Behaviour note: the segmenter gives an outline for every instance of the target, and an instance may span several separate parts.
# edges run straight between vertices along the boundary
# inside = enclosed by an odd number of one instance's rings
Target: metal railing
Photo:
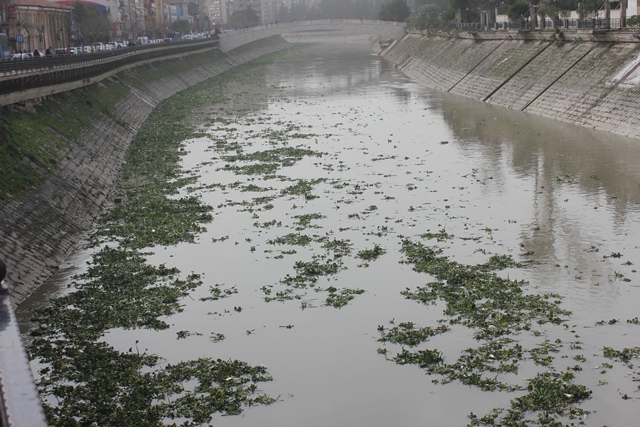
[[[459,31],[476,32],[487,31],[516,30],[524,31],[545,30],[549,30],[557,28],[564,30],[619,30],[624,28],[622,24],[622,19],[618,18],[612,18],[608,19],[602,18],[580,19],[565,19],[559,18],[553,19],[547,18],[543,20],[533,21],[525,19],[515,21],[501,22],[493,22],[489,25],[483,24],[479,22],[457,24],[454,22],[450,22],[440,27],[424,29],[421,31]]]
[[[21,338],[9,291],[3,281],[6,270],[4,262],[0,259],[0,427],[46,427],[47,425],[44,414],[31,371],[28,359]]]
[[[36,90],[43,87],[53,87],[81,81],[93,81],[93,79],[115,70],[122,69],[151,61],[161,60],[165,58],[177,55],[186,55],[209,49],[213,50],[219,47],[219,41],[216,37],[190,41],[165,43],[158,46],[147,45],[116,51],[99,52],[72,57],[52,58],[34,58],[30,60],[16,61],[20,64],[6,64],[4,76],[0,67],[0,106],[4,102],[12,103],[17,101],[9,96],[11,94],[22,93],[28,96],[27,91]]]
[[[124,59],[144,55],[151,55],[169,53],[180,50],[192,50],[196,47],[203,44],[219,43],[217,38],[204,38],[200,39],[141,45],[105,51],[100,51],[89,53],[80,53],[76,55],[69,54],[61,55],[33,57],[26,59],[8,59],[0,60],[0,80],[13,76],[59,69],[66,69],[90,64],[114,62]]]

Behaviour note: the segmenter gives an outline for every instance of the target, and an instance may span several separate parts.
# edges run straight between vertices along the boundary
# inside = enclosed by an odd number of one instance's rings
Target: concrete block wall
[[[87,95],[108,91],[117,85],[126,87],[129,91],[114,107],[109,116],[103,115],[87,127],[77,139],[68,141],[68,150],[60,155],[58,166],[39,186],[3,207],[0,211],[0,255],[8,267],[7,282],[15,305],[21,303],[54,273],[89,229],[105,207],[127,148],[135,133],[159,102],[182,90],[233,68],[228,54],[212,51],[198,54],[198,60],[189,62],[189,67],[180,66],[181,58],[151,64],[122,72],[89,86],[29,102],[24,106],[13,106],[9,108],[29,108],[28,104],[39,102],[55,103],[57,108],[63,109],[70,103],[87,103]],[[281,38],[277,37],[245,46],[240,54],[231,53],[234,64],[241,64],[261,56],[291,46]]]
[[[533,42],[517,40],[493,40],[486,42],[490,44],[489,49],[482,49],[483,56],[465,54],[465,63],[469,57],[469,64],[476,64],[471,72],[449,92],[482,100],[500,88],[503,83],[507,81],[547,47],[546,43],[542,45],[538,42]],[[474,42],[478,45],[486,45],[482,42]]]
[[[633,43],[587,43],[591,48],[588,54],[524,111],[584,126],[629,136],[640,139],[640,129],[637,124],[640,116],[640,92],[637,87],[623,87],[607,84],[608,79],[640,51],[640,45]]]
[[[626,81],[611,83],[611,77],[624,66],[633,62],[640,53],[640,43],[612,39],[584,41],[578,38],[561,43],[548,39],[526,37],[520,38],[511,34],[501,40],[492,37],[485,40],[472,37],[418,34],[410,34],[381,54],[399,69],[428,87],[566,122],[640,139],[640,89],[631,74]]]
[[[559,46],[553,45],[549,46],[540,53],[522,70],[507,82],[487,100],[489,103],[513,109],[522,110],[531,103],[535,98],[579,61],[591,48],[586,44],[567,43]]]

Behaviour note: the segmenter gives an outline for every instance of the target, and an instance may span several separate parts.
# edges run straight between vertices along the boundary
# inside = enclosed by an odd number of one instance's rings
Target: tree
[[[100,14],[96,8],[92,6],[86,6],[77,0],[74,7],[75,24],[85,44],[91,44],[95,42],[108,42],[110,39],[111,25],[106,14]]]
[[[229,26],[239,28],[256,26],[260,24],[260,18],[257,14],[253,8],[249,7],[247,9],[233,12],[229,20]]]
[[[392,0],[390,3],[386,4],[383,3],[379,14],[379,19],[385,21],[390,21],[403,22],[409,17],[411,12],[407,4],[406,0]]]
[[[437,28],[442,26],[442,10],[440,6],[436,4],[425,4],[407,19],[408,25],[412,28],[422,29]]]
[[[191,32],[191,26],[187,20],[182,19],[172,22],[168,28],[174,32],[176,32],[182,34],[187,34]]]
[[[604,1],[602,0],[585,0],[579,2],[577,8],[577,12],[580,18],[583,19],[593,18],[593,17],[597,16],[599,10],[603,7]]]
[[[525,0],[518,0],[507,8],[507,15],[511,21],[516,22],[521,20],[530,13],[530,7],[529,3]]]
[[[189,2],[191,3],[187,3],[187,7],[188,15],[194,18],[193,19],[194,24],[192,25],[191,26],[191,30],[199,31],[201,28],[202,24],[200,21],[201,16],[200,15],[199,7],[198,3],[193,3]]]

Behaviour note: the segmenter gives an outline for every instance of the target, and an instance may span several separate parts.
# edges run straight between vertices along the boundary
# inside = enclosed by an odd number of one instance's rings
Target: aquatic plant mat
[[[394,396],[411,383],[417,402],[435,399],[438,393],[474,397],[476,403],[453,402],[460,426],[555,426],[588,424],[599,406],[592,404],[599,392],[620,406],[638,398],[638,346],[602,345],[607,340],[584,342],[580,334],[595,330],[637,335],[638,318],[605,318],[589,324],[578,324],[565,289],[545,280],[585,282],[579,275],[621,292],[637,281],[629,249],[606,250],[604,244],[584,248],[583,254],[599,261],[598,272],[557,264],[538,254],[528,239],[545,224],[521,224],[529,213],[481,203],[496,192],[493,169],[459,164],[453,146],[466,144],[448,132],[430,128],[431,113],[415,106],[409,93],[420,89],[397,76],[382,89],[370,90],[367,79],[389,72],[377,58],[365,73],[355,65],[349,81],[296,64],[295,57],[314,47],[302,46],[254,62],[177,95],[159,105],[131,144],[114,193],[118,201],[101,217],[89,239],[90,262],[69,284],[69,292],[34,312],[29,349],[38,373],[38,384],[51,426],[194,426],[234,422],[219,416],[245,414],[258,412],[299,403],[292,390],[314,373],[313,392],[325,389],[348,407],[357,394],[319,377],[359,370],[358,362],[344,366],[346,360],[362,359],[362,389],[377,389],[376,375],[384,376],[391,407],[403,405]],[[406,116],[421,119],[420,130],[408,135],[385,119],[386,110],[407,108]],[[271,352],[282,355],[277,374],[260,363]],[[376,103],[377,90],[390,92],[387,102]],[[365,332],[349,336],[351,324],[360,324]],[[327,419],[326,425],[341,425],[342,420]],[[557,185],[574,185],[566,176]],[[305,425],[303,417],[287,425]],[[400,385],[388,387],[396,376]],[[251,424],[260,425],[261,414]]]

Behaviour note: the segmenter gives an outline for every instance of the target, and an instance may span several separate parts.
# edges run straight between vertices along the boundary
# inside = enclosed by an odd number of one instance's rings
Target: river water
[[[402,347],[380,342],[378,328],[406,322],[435,327],[445,321],[444,304],[423,305],[407,299],[399,292],[425,285],[435,279],[401,262],[400,243],[406,238],[440,248],[454,262],[472,265],[484,262],[492,255],[511,255],[516,261],[537,261],[533,266],[499,271],[500,276],[525,280],[525,293],[555,293],[562,297],[562,308],[572,311],[565,326],[541,325],[536,328],[546,340],[563,342],[552,364],[558,371],[575,365],[576,381],[594,392],[581,406],[589,412],[586,425],[632,426],[640,416],[638,370],[603,356],[603,348],[638,348],[640,280],[640,189],[640,142],[502,109],[421,87],[372,53],[366,44],[335,43],[305,46],[294,55],[263,68],[251,78],[224,87],[225,103],[204,108],[197,120],[206,136],[185,142],[182,168],[198,173],[200,182],[183,191],[198,195],[213,208],[214,220],[195,243],[156,248],[149,261],[203,274],[205,283],[183,302],[184,311],[168,319],[169,331],[111,330],[104,339],[122,352],[136,344],[173,362],[196,357],[237,358],[253,364],[265,364],[274,380],[259,387],[279,400],[274,405],[249,408],[241,415],[215,418],[215,426],[461,426],[469,423],[468,414],[485,415],[525,392],[486,392],[459,383],[439,384],[416,365],[399,365],[390,360]],[[308,156],[270,175],[234,173],[215,141],[238,142],[246,154],[274,147],[286,140],[289,147],[307,148],[323,155]],[[295,274],[295,261],[338,260],[339,271],[319,278],[315,286],[291,288],[280,281]],[[459,326],[418,346],[441,351],[451,364],[465,348],[477,346],[471,330]],[[339,309],[326,304],[330,287],[363,291]],[[526,379],[547,369],[525,361],[510,381],[526,388]],[[306,246],[274,244],[273,240],[291,233],[305,234],[314,240]],[[378,246],[385,252],[376,260],[364,261],[355,254]],[[337,239],[351,248],[335,259],[326,244]],[[297,182],[312,183],[307,197],[285,190]],[[229,290],[229,298],[202,301],[215,288]],[[514,336],[526,347],[542,340],[525,333]],[[69,262],[82,264],[87,256],[80,250]],[[424,236],[444,232],[451,238],[436,240]],[[302,223],[302,215],[312,215],[309,225]],[[249,183],[266,191],[247,191]],[[261,203],[255,198],[273,196]],[[387,348],[387,358],[377,350]]]

